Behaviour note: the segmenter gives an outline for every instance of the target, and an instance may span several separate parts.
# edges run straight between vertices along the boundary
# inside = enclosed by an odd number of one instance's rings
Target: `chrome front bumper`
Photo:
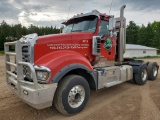
[[[16,82],[16,80],[11,77],[9,77],[8,80],[8,85],[12,91],[13,91],[25,102],[31,106],[37,109],[41,109],[46,108],[52,106],[54,94],[57,87],[57,84],[37,84],[38,86],[37,88],[29,82],[24,82],[22,81]]]
[[[13,91],[24,101],[28,104],[35,108],[40,109],[41,109],[52,106],[54,94],[56,90],[57,86],[57,84],[39,84],[37,80],[37,76],[36,75],[35,70],[32,64],[27,62],[22,62],[21,43],[18,41],[14,42],[11,42],[5,43],[5,48],[6,66],[6,81],[8,85],[11,89]],[[29,82],[24,80],[23,67],[24,65],[28,67],[32,76],[33,82]],[[9,50],[9,46],[11,45],[15,45],[15,52],[10,52]],[[10,57],[11,56],[15,56],[16,60],[16,63],[11,62]],[[17,75],[13,73],[12,69],[11,71],[11,66],[16,68],[17,74]]]

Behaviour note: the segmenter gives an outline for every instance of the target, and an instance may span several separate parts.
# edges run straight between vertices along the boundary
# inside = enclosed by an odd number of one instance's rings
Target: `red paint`
[[[70,44],[74,46],[76,44],[80,44],[84,45],[87,44],[89,45],[88,48],[83,48],[82,50],[82,48],[66,49],[68,50],[74,51],[81,54],[82,56],[86,57],[86,56],[90,58],[90,61],[93,60],[93,56],[91,54],[91,49],[92,45],[91,47],[92,38],[93,34],[89,32],[82,32],[78,33],[74,32],[76,33],[61,34],[49,35],[41,37],[38,38],[37,43],[36,45],[35,43],[35,53],[34,60],[35,62],[46,54],[48,54],[48,53],[57,51],[61,50],[65,51],[63,50],[67,50],[65,49],[57,48],[59,49],[50,49],[49,45],[54,44]],[[88,42],[84,42],[85,39],[85,41],[87,40]]]
[[[90,69],[92,71],[93,69],[89,61],[84,57],[80,54],[76,52],[67,50],[60,50],[58,51],[52,52],[42,57],[34,63],[37,65],[40,65],[45,66],[51,69],[52,73],[51,78],[53,78],[56,73],[64,67],[70,64],[78,63],[84,65]],[[49,83],[51,80],[50,78]]]
[[[101,16],[99,20],[98,20],[96,32],[94,34],[90,32],[76,32],[64,34],[56,34],[44,36],[40,36],[37,41],[34,47],[34,64],[37,65],[42,65],[47,67],[51,69],[52,73],[51,78],[53,78],[56,73],[64,67],[70,64],[72,64],[77,63],[82,64],[89,68],[92,72],[93,68],[91,65],[92,60],[93,62],[94,57],[92,54],[92,37],[94,36],[98,36],[99,27],[100,23],[100,19],[102,18],[102,14],[100,14]],[[101,56],[106,58],[109,60],[114,60],[115,58],[115,51],[116,43],[115,39],[111,38],[113,44],[112,48],[108,51],[104,48],[104,43],[101,44]],[[103,15],[107,21],[109,18],[109,16]],[[51,80],[50,78],[50,80],[49,83]]]

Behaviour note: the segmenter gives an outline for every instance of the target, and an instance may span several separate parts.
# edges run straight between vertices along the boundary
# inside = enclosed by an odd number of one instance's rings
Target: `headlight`
[[[38,80],[42,80],[46,81],[49,77],[49,72],[40,70],[41,71],[36,71],[37,78]]]
[[[48,68],[44,66],[39,66],[35,65],[34,67],[36,72],[37,80],[42,81],[44,82],[45,80],[45,82],[49,79],[51,74],[51,70]]]

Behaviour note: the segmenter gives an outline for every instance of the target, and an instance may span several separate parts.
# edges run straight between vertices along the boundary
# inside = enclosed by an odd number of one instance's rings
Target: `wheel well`
[[[96,83],[92,75],[85,70],[80,68],[72,70],[65,74],[59,82],[66,76],[71,75],[79,75],[85,78],[87,81],[91,89],[96,90],[97,86],[96,88]]]

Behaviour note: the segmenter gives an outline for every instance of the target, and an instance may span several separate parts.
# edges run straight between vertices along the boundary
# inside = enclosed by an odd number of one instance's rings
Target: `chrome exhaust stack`
[[[117,55],[118,53],[117,61],[120,65],[121,64],[124,58],[123,57],[124,52],[125,54],[126,48],[126,18],[124,16],[124,10],[126,7],[126,5],[123,5],[120,10],[120,17],[118,18],[116,18],[116,32],[119,33],[119,36],[116,37],[118,37],[117,41],[118,39],[117,45],[118,43]]]

